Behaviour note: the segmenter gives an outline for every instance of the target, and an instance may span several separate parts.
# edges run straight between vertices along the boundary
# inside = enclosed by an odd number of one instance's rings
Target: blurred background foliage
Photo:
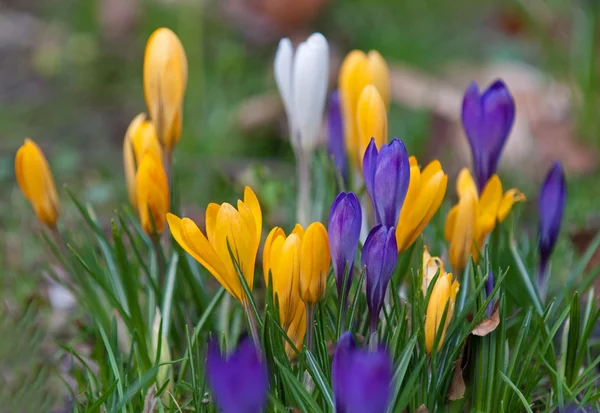
[[[399,136],[422,163],[433,157],[441,157],[444,168],[453,175],[469,161],[458,123],[460,95],[471,79],[483,86],[498,75],[504,77],[517,96],[518,116],[526,120],[513,131],[504,159],[503,179],[519,185],[529,200],[522,213],[532,217],[526,231],[534,235],[537,186],[553,158],[564,162],[569,182],[567,217],[555,265],[568,268],[574,255],[585,249],[598,228],[597,204],[600,194],[596,154],[600,143],[599,0],[422,1],[412,0],[296,0],[292,6],[287,0],[7,0],[0,7],[0,185],[0,378],[0,400],[24,385],[50,398],[49,405],[59,405],[68,389],[58,378],[62,363],[57,338],[65,337],[77,346],[78,310],[66,312],[52,305],[52,290],[42,274],[52,261],[29,206],[15,184],[13,157],[25,137],[35,139],[47,154],[58,184],[67,184],[83,200],[91,202],[108,229],[111,212],[126,202],[121,153],[123,136],[130,120],[145,107],[141,76],[146,37],[157,27],[168,26],[179,35],[188,56],[189,78],[185,101],[183,134],[175,156],[184,209],[199,219],[206,202],[232,198],[232,183],[253,183],[268,214],[266,226],[286,222],[284,207],[293,205],[293,158],[272,73],[273,56],[280,36],[302,39],[313,30],[322,31],[331,43],[333,69],[351,48],[380,50],[392,69],[393,102],[389,117],[390,136]],[[79,219],[63,195],[63,226],[76,226]],[[11,357],[16,347],[32,357]],[[24,411],[47,411],[40,404]],[[446,198],[455,196],[451,185]],[[29,348],[14,343],[30,343]]]

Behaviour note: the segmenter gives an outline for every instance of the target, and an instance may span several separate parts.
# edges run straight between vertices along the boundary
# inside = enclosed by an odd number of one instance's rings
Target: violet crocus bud
[[[207,381],[218,406],[223,413],[263,413],[266,402],[269,382],[267,368],[263,361],[259,352],[250,339],[246,338],[241,342],[233,353],[227,356],[222,356],[215,341],[210,342],[207,350],[206,373]]]
[[[366,188],[374,207],[377,223],[382,224],[389,228],[397,224],[400,212],[406,196],[410,180],[410,165],[407,151],[403,143],[398,138],[394,138],[389,144],[384,144],[379,151],[372,138],[365,152],[363,160],[363,172]]]
[[[485,282],[485,286],[486,298],[490,297],[491,294],[494,288],[494,279],[493,272],[490,271],[487,278]],[[487,314],[488,312],[488,317],[491,317],[493,309],[493,300],[489,300],[491,301],[488,303]]]
[[[376,332],[380,314],[388,284],[390,280],[394,270],[398,256],[397,246],[394,227],[388,228],[382,225],[378,225],[371,230],[365,242],[362,252],[361,262],[366,272],[366,293],[367,305],[369,309],[371,334]]]
[[[544,285],[549,260],[557,240],[560,231],[566,199],[566,181],[563,168],[559,162],[555,162],[553,166],[548,173],[542,186],[538,202],[539,224],[539,243],[540,265],[540,282]]]
[[[471,148],[473,163],[473,167],[479,192],[481,193],[487,182],[497,169],[502,152],[514,122],[515,114],[515,102],[506,85],[500,80],[495,80],[481,95],[477,84],[471,83],[464,94],[462,108],[462,123]]]
[[[328,233],[329,243],[338,292],[342,305],[344,309],[346,297],[352,282],[352,273],[354,260],[357,250],[362,222],[362,213],[360,204],[355,194],[351,192],[347,193],[341,192],[336,198],[331,207],[328,228]],[[342,292],[345,274],[347,274],[346,290]]]
[[[346,331],[339,339],[333,359],[332,370],[332,382],[335,399],[335,413],[385,413],[388,408],[391,386],[393,378],[392,373],[392,364],[386,349],[380,349],[373,352],[357,348],[351,333]]]
[[[333,164],[337,172],[342,178],[345,185],[347,185],[348,179],[348,162],[344,138],[343,121],[341,111],[339,92],[338,90],[334,90],[330,95],[327,111],[327,128],[328,152],[333,161]]]

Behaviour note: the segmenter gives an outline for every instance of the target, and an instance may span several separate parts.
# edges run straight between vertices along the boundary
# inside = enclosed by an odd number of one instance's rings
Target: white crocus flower
[[[276,82],[282,98],[290,127],[290,138],[293,146],[300,149],[306,153],[310,153],[316,145],[323,117],[328,82],[329,62],[329,49],[327,41],[321,33],[314,33],[304,42],[299,45],[294,53],[291,41],[286,38],[281,40],[275,57],[274,68]]]

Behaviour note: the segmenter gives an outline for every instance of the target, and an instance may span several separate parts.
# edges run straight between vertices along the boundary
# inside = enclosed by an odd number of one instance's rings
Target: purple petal
[[[566,181],[562,165],[557,161],[548,173],[542,187],[538,202],[539,220],[539,251],[543,270],[544,269],[556,243],[560,231],[566,200]]]
[[[366,189],[368,193],[372,200],[374,199],[374,187],[375,171],[377,163],[378,154],[378,150],[373,137],[371,139],[364,154],[363,161],[363,175],[365,183]]]
[[[406,148],[402,142],[395,137],[389,145],[383,145],[377,158],[374,181],[374,201],[379,223],[383,224],[389,228],[396,225],[408,189],[410,178],[410,168],[408,156]]]
[[[328,140],[328,151],[333,160],[334,166],[346,183],[348,180],[348,165],[347,156],[344,139],[343,122],[340,104],[339,91],[336,90],[331,93],[327,112]]]
[[[259,413],[263,411],[266,401],[268,386],[268,373],[259,353],[250,339],[244,339],[233,353],[227,358],[223,357],[214,341],[209,344],[207,352],[206,373],[207,379],[217,404],[224,413]]]
[[[341,413],[345,412],[344,406],[345,390],[348,386],[347,381],[349,377],[348,370],[351,366],[352,353],[355,347],[354,339],[351,332],[346,332],[339,338],[333,358],[332,369],[332,386],[335,397],[336,412]]]

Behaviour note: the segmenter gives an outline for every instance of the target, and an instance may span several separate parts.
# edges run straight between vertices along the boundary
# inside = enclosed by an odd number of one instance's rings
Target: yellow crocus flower
[[[447,328],[453,316],[456,298],[459,288],[459,283],[453,279],[452,273],[447,273],[439,276],[434,286],[427,306],[425,322],[425,328],[426,350],[428,354],[432,351],[437,333],[440,328],[443,328],[438,347],[438,352],[444,341]],[[444,325],[440,326],[446,306],[448,306]]]
[[[299,287],[300,297],[304,303],[313,305],[317,303],[324,297],[326,288],[326,279],[329,271],[331,258],[327,231],[321,222],[316,222],[309,225],[302,240],[301,250],[300,271]]]
[[[361,165],[359,135],[357,123],[357,116],[358,102],[365,87],[370,84],[375,86],[387,110],[389,106],[391,93],[389,72],[387,64],[378,52],[372,50],[367,54],[358,50],[353,50],[346,57],[341,65],[338,79],[340,94],[340,101],[343,115],[346,150],[352,163],[356,166]]]
[[[296,348],[301,351],[304,340],[306,334],[307,324],[306,318],[307,314],[306,307],[302,301],[299,301],[294,312],[294,317],[289,327],[287,328],[286,333]],[[285,343],[285,348],[286,354],[291,361],[294,358],[296,354],[287,341]]]
[[[165,226],[165,216],[169,209],[169,189],[167,177],[160,159],[152,151],[146,151],[143,156],[137,171],[135,183],[136,193],[136,203],[141,225],[145,233],[149,235],[154,235],[154,228],[158,234],[163,233]]]
[[[446,220],[445,229],[445,234],[446,240],[450,242],[450,247],[449,256],[454,272],[461,273],[465,267],[474,245],[474,238],[476,233],[477,217],[477,198],[475,193],[468,191],[459,198],[459,202],[450,212]]]
[[[153,124],[148,120],[146,120],[146,115],[141,113],[134,118],[127,129],[123,145],[124,169],[129,198],[131,203],[134,208],[136,207],[136,193],[135,182],[136,170],[142,160],[142,156],[147,150],[156,156],[158,159],[162,160],[162,151]]]
[[[387,108],[380,94],[374,85],[368,84],[363,90],[358,101],[357,108],[357,123],[359,142],[359,150],[358,157],[361,161],[370,142],[373,137],[378,150],[384,144],[388,142]]]
[[[423,256],[422,281],[422,290],[424,297],[426,294],[431,282],[439,270],[440,274],[440,277],[444,275],[445,271],[443,263],[439,257],[432,257],[429,252],[426,245],[424,248]]]
[[[451,250],[450,257],[455,272],[464,269],[469,253],[463,265],[462,261],[455,261],[460,264],[456,267],[452,260],[453,245],[456,241],[455,253],[461,250],[470,248],[474,261],[477,262],[480,252],[483,248],[486,239],[496,226],[506,218],[515,203],[525,201],[525,195],[516,189],[511,189],[504,193],[501,181],[497,175],[493,175],[486,184],[480,196],[478,196],[475,183],[468,169],[464,168],[459,174],[457,181],[457,191],[459,198],[459,203],[451,209],[446,220],[445,229],[446,240],[451,242]],[[470,203],[470,199],[474,199],[476,205],[472,233],[472,240],[469,247],[463,230],[467,222],[471,222],[466,218],[465,205]],[[461,213],[461,203],[464,207]],[[469,201],[462,199],[469,197]]]
[[[149,114],[155,126],[158,137],[168,154],[172,151],[175,144],[179,141],[182,127],[182,109],[187,80],[188,71],[186,54],[180,40],[174,32],[167,28],[159,28],[149,37],[145,51],[143,71],[143,78],[145,98]]]
[[[201,232],[196,224],[189,218],[180,218],[170,213],[166,215],[172,235],[180,246],[208,270],[215,278],[230,294],[244,305],[247,304],[242,285],[229,251],[229,247],[250,289],[253,288],[255,262],[262,230],[262,215],[260,205],[256,196],[250,187],[246,187],[244,193],[244,201],[238,200],[237,209],[227,202],[220,205],[213,203],[209,204],[206,210],[206,236]]]
[[[401,252],[409,248],[417,239],[439,208],[443,200],[447,187],[447,176],[443,170],[439,161],[435,160],[431,162],[421,171],[415,157],[411,155],[410,160],[410,182],[406,197],[400,213],[398,223],[396,227],[396,236],[398,251]]]
[[[39,221],[50,228],[55,228],[60,211],[60,207],[53,177],[51,171],[42,151],[31,139],[25,139],[24,143],[19,149],[16,154],[15,161],[15,170],[17,182],[25,197],[31,204]]]

